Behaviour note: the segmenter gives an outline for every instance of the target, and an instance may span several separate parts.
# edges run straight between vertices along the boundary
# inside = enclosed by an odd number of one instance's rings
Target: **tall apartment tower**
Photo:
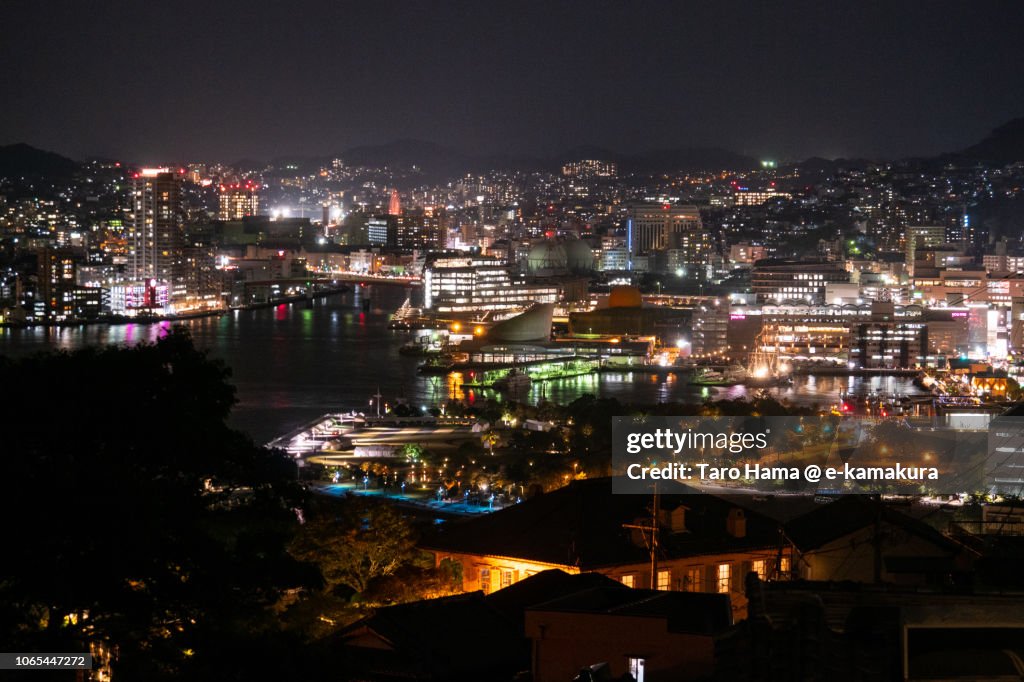
[[[172,296],[184,294],[183,260],[184,225],[182,205],[182,175],[165,168],[144,168],[133,179],[133,218],[131,230],[130,276],[136,282],[151,280],[168,285]]]

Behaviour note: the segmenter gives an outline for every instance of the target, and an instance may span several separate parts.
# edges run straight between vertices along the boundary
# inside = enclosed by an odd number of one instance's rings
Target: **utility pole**
[[[650,558],[650,589],[656,589],[657,585],[659,542],[659,498],[657,490],[657,484],[654,484],[653,491],[652,515],[650,520],[650,524],[623,524],[623,528],[639,530],[643,533],[643,537],[648,546]],[[648,542],[646,532],[651,532],[651,538]]]

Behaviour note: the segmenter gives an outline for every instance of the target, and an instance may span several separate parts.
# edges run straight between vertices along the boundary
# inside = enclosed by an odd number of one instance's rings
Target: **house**
[[[409,603],[381,609],[343,630],[340,639],[349,679],[378,681],[403,680],[445,680],[479,682],[508,680],[517,672],[528,667],[528,655],[522,641],[522,635],[513,622],[490,606],[479,591],[455,596]]]
[[[1024,680],[1024,594],[871,584],[804,581],[761,583],[751,576],[749,588],[749,619],[717,639],[716,677],[737,682],[760,680],[829,680],[833,682],[862,682],[895,680],[920,681]]]
[[[342,630],[338,641],[345,654],[344,659],[353,679],[380,681],[395,680],[465,680],[469,682],[509,680],[518,673],[529,670],[531,645],[524,635],[524,613],[529,606],[591,589],[611,589],[628,592],[624,585],[598,574],[571,575],[561,571],[552,570],[540,573],[515,585],[486,596],[480,591],[384,608]]]
[[[838,499],[790,521],[786,526],[787,537],[795,544],[799,556],[796,572],[797,576],[809,580],[873,583],[885,582],[903,585],[940,585],[961,583],[968,579],[978,554],[965,544],[940,532],[923,521],[874,496],[850,495]]]
[[[424,540],[420,546],[434,553],[437,564],[446,559],[461,563],[464,590],[488,593],[510,586],[531,575],[554,568],[570,573],[598,572],[630,587],[673,591],[706,592],[730,595],[737,619],[744,616],[743,576],[752,571],[765,579],[785,579],[792,567],[792,549],[778,522],[723,499],[680,484],[666,483],[658,499],[656,563],[651,560],[653,498],[646,495],[612,495],[611,478],[578,480],[565,487],[484,516],[445,525],[432,537]]]
[[[534,682],[568,682],[583,669],[601,669],[606,679],[628,679],[627,673],[637,682],[670,682],[710,678],[716,668],[716,637],[728,631],[732,624],[732,612],[728,595],[603,588],[599,587],[559,598],[527,609],[525,619],[526,633],[533,643],[532,668]]]

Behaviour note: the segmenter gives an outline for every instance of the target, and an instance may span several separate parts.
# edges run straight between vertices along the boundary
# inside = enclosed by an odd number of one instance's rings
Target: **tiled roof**
[[[652,496],[612,494],[611,478],[576,481],[565,487],[484,516],[446,525],[434,536],[423,541],[422,547],[436,551],[504,557],[588,569],[646,562],[649,555],[643,544],[631,542],[631,531],[622,525],[649,520]],[[757,513],[746,510],[746,534],[736,538],[726,531],[727,515],[738,506],[713,495],[698,492],[684,485],[665,482],[658,502],[664,511],[685,505],[686,532],[661,532],[660,543],[665,559],[777,547],[782,540],[779,524]]]

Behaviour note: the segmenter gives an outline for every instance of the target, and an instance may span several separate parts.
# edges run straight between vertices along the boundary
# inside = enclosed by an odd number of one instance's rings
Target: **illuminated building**
[[[916,251],[921,247],[943,245],[946,241],[946,228],[942,226],[907,226],[905,233],[905,245],[906,263],[912,275],[914,264],[917,257]]]
[[[400,197],[397,189],[392,189],[389,200],[388,213],[389,216],[400,216],[402,212],[401,207]]]
[[[631,260],[634,256],[654,250],[663,250],[671,247],[691,249],[696,253],[702,252],[708,238],[702,227],[700,212],[696,206],[661,203],[659,204],[641,204],[630,206],[627,217],[627,247]]]
[[[792,198],[792,194],[777,191],[774,187],[770,187],[763,190],[751,190],[745,187],[737,187],[733,195],[733,205],[738,206],[756,206],[761,205],[771,200],[780,198],[788,200]]]
[[[379,215],[368,218],[366,229],[368,244],[376,246],[389,246],[393,247],[398,245],[398,217],[393,215]]]
[[[917,313],[913,318],[897,318],[892,303],[874,302],[871,306],[870,318],[855,325],[850,354],[850,365],[855,368],[911,368],[917,366],[924,366],[928,346],[927,339],[927,324],[921,316],[921,310],[915,306]]]
[[[396,247],[404,249],[421,249],[440,250],[444,248],[447,236],[446,223],[446,216],[443,209],[431,207],[427,207],[421,210],[407,212],[397,218],[396,227]]]
[[[464,591],[481,590],[486,594],[515,583],[532,574],[555,567],[570,573],[595,571],[632,587],[676,591],[742,595],[745,575],[752,570],[769,579],[788,579],[793,566],[790,546],[774,521],[752,511],[743,510],[712,494],[684,494],[693,489],[668,482],[661,486],[659,515],[656,520],[661,549],[656,577],[651,574],[651,563],[643,530],[623,531],[624,524],[651,524],[648,495],[612,495],[610,478],[574,480],[566,486],[496,512],[447,528],[424,544],[424,548],[434,553],[437,564],[446,559],[461,565]],[[683,494],[666,493],[674,488]]]
[[[729,261],[731,265],[748,267],[752,266],[754,262],[764,259],[767,254],[765,247],[760,245],[753,245],[748,242],[741,242],[730,246],[729,255]]]
[[[835,282],[849,282],[850,274],[839,263],[824,261],[803,261],[763,260],[755,263],[752,271],[751,284],[758,301],[778,303],[792,301],[808,304],[820,304],[825,302],[827,284]]]
[[[246,217],[259,215],[259,201],[258,186],[250,181],[243,184],[225,185],[220,185],[219,204],[219,219],[224,221],[231,220],[240,220]]]
[[[606,307],[584,312],[572,312],[569,316],[570,333],[579,336],[601,335],[607,336],[656,337],[666,344],[675,345],[679,339],[689,336],[692,318],[692,310],[665,306],[643,306],[640,291],[633,286],[616,286],[611,289]]]
[[[569,162],[563,165],[562,170],[563,176],[577,178],[589,178],[593,177],[612,178],[617,176],[617,165],[613,162],[592,159]]]
[[[64,308],[63,303],[63,292],[75,286],[76,280],[76,267],[74,253],[65,249],[45,248],[37,254],[38,297],[36,302],[45,308],[39,312],[49,318],[56,320],[62,320],[70,316],[71,311]]]
[[[481,256],[467,256],[449,257],[438,257],[425,266],[423,279],[425,308],[439,313],[472,315],[527,307],[533,303],[557,303],[562,296],[562,289],[557,282],[543,283],[529,283],[525,276],[515,272],[505,261],[494,258]]]
[[[127,316],[166,314],[170,312],[170,294],[168,285],[151,280],[140,283],[114,284],[110,289],[110,306],[112,314]]]
[[[172,299],[183,294],[182,263],[183,232],[182,195],[182,175],[164,168],[146,168],[133,176],[132,224],[130,230],[131,248],[129,266],[129,277],[136,282],[152,280],[170,286]]]

